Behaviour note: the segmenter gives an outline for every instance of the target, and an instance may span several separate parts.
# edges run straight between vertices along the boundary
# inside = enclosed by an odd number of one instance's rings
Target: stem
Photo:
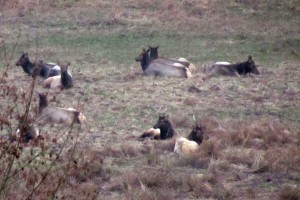
[[[7,73],[11,64],[11,62],[13,58],[13,56],[15,52],[17,46],[19,42],[19,40],[21,36],[21,31],[18,35],[16,43],[14,44],[12,52],[8,60],[7,55],[5,42],[3,45],[4,47],[4,51],[5,65],[5,69],[3,73],[2,74],[2,78],[1,76],[0,82],[2,82],[7,75]]]
[[[54,161],[57,161],[60,156],[58,156],[51,164],[51,165],[46,172],[42,177],[41,181],[33,188],[31,192],[26,199],[27,200],[33,199],[32,198],[32,197],[34,193],[41,185],[47,177],[51,172],[51,170],[54,166],[56,162]],[[59,152],[59,155],[61,155],[63,150],[66,145],[69,138],[72,132],[73,124],[71,124],[69,132],[66,139],[65,140]]]
[[[4,190],[6,187],[8,181],[11,176],[10,176],[13,166],[15,159],[15,155],[12,155],[12,157],[4,174],[5,174],[5,176],[1,184],[0,189],[0,195],[1,197],[4,193]],[[17,150],[19,147],[19,143],[17,143],[17,148],[16,146]]]

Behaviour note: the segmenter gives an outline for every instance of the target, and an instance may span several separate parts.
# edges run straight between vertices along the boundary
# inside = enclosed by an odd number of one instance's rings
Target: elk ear
[[[144,48],[143,47],[142,54],[145,54],[149,52],[150,50],[150,48],[147,49],[147,50]]]
[[[64,64],[60,66],[62,67],[61,68],[65,70],[67,70],[69,65],[70,64]]]
[[[80,123],[80,118],[79,120],[80,112],[79,111],[75,111],[74,114],[74,119],[73,119],[75,123]]]
[[[40,60],[37,62],[38,66],[39,67],[43,66],[44,62],[43,64],[43,60]]]
[[[48,91],[46,92],[40,94],[42,94],[47,97],[49,92]]]
[[[69,65],[70,67],[70,62],[69,62],[66,64],[62,65],[65,70],[68,70]]]
[[[248,61],[252,61],[252,57],[251,55],[248,57]]]
[[[165,118],[165,114],[163,113],[164,114],[159,114],[159,120],[161,120]]]
[[[40,96],[44,96],[47,97],[48,96],[48,92],[41,92],[37,91],[36,93]]]
[[[75,111],[74,113],[75,117],[78,117],[80,113],[79,111]]]

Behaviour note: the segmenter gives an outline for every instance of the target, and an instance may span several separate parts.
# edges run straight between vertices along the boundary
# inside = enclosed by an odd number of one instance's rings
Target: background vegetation
[[[36,0],[0,0],[0,68],[3,74],[8,68],[6,80],[0,84],[2,88],[8,87],[17,95],[28,94],[32,80],[13,64],[21,56],[21,52],[28,52],[32,61],[42,59],[46,62],[71,63],[70,67],[75,80],[75,87],[58,95],[50,104],[65,107],[83,108],[88,122],[82,127],[71,128],[74,138],[63,138],[56,143],[59,134],[67,137],[69,128],[62,130],[61,126],[40,127],[45,139],[48,152],[32,144],[22,148],[23,156],[16,162],[2,160],[8,163],[13,163],[17,171],[11,182],[0,194],[2,199],[41,199],[45,198],[72,199],[256,199],[299,199],[300,156],[300,105],[300,3],[296,0],[265,0],[261,1],[239,0],[184,0],[142,1],[132,0],[123,1],[115,0],[56,0],[52,1]],[[136,138],[155,123],[160,113],[168,113],[179,136],[187,136],[194,125],[193,116],[205,127],[211,138],[202,144],[199,154],[183,159],[173,153],[174,141],[140,141]],[[160,45],[159,54],[168,57],[185,57],[197,65],[197,72],[189,79],[143,77],[140,65],[133,60],[148,45]],[[250,54],[259,66],[260,75],[234,78],[220,77],[206,79],[204,70],[216,61],[240,62],[246,60]],[[24,102],[28,102],[28,97],[12,103],[9,97],[1,102],[1,117],[14,106],[14,113],[24,114]],[[30,155],[38,160],[36,167],[26,165],[26,176],[18,173],[21,165],[30,159],[27,152],[36,148],[37,154]],[[53,148],[63,149],[60,160],[41,157],[39,151],[49,155]],[[4,126],[0,134],[12,132],[19,126],[18,118],[10,117],[11,126]],[[34,95],[31,108],[33,121],[38,97]],[[2,184],[6,179],[4,167],[0,172]],[[38,80],[34,91],[42,91]],[[42,177],[51,168],[47,181]],[[194,92],[190,87],[196,87],[198,92]],[[31,174],[39,174],[32,178]],[[63,141],[68,141],[65,147]],[[38,180],[43,180],[40,186]],[[34,189],[38,185],[40,190]],[[43,166],[40,161],[47,164]]]

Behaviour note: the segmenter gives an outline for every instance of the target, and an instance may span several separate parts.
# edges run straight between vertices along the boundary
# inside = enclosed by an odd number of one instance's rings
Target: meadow
[[[5,170],[0,169],[0,199],[79,199],[282,199],[300,199],[300,25],[300,3],[296,0],[264,0],[260,1],[240,0],[161,0],[128,0],[124,1],[114,0],[56,0],[52,1],[38,0],[10,1],[0,0],[0,73],[8,75],[1,83],[1,88],[13,85],[17,92],[29,92],[32,79],[14,64],[24,52],[28,52],[32,61],[42,59],[46,62],[69,63],[75,82],[74,88],[62,92],[50,103],[57,106],[81,108],[88,121],[80,127],[75,127],[72,131],[78,133],[80,139],[73,154],[77,166],[63,165],[58,175],[50,175],[38,190],[34,190],[38,178],[28,178],[17,186],[19,193],[14,192],[15,181],[3,188]],[[140,135],[155,124],[161,113],[168,113],[178,136],[187,136],[195,124],[194,119],[204,127],[210,138],[201,144],[199,153],[188,157],[180,157],[173,152],[175,139],[163,141],[139,140]],[[141,66],[135,59],[147,45],[159,45],[159,54],[166,57],[185,57],[196,65],[196,71],[190,79],[150,77],[143,76]],[[258,67],[260,74],[237,77],[220,77],[206,78],[205,70],[217,61],[227,61],[233,63],[246,61],[250,54]],[[59,133],[64,133],[65,129],[59,125],[42,127],[40,132],[50,138]],[[0,123],[3,128],[5,112],[12,104],[11,99],[1,100]],[[38,103],[37,95],[33,95],[32,114]],[[44,91],[38,79],[34,91]],[[17,111],[21,113],[24,109],[23,104],[16,104]],[[18,122],[13,120],[11,127],[16,128]],[[69,161],[68,152],[63,157]],[[0,133],[10,132],[4,128]],[[30,165],[29,171],[36,169]]]

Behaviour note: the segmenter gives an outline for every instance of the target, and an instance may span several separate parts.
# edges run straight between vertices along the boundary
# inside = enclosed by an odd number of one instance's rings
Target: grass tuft
[[[286,186],[282,187],[282,189],[280,189],[279,199],[282,200],[295,200],[300,199],[300,190],[299,186]]]

